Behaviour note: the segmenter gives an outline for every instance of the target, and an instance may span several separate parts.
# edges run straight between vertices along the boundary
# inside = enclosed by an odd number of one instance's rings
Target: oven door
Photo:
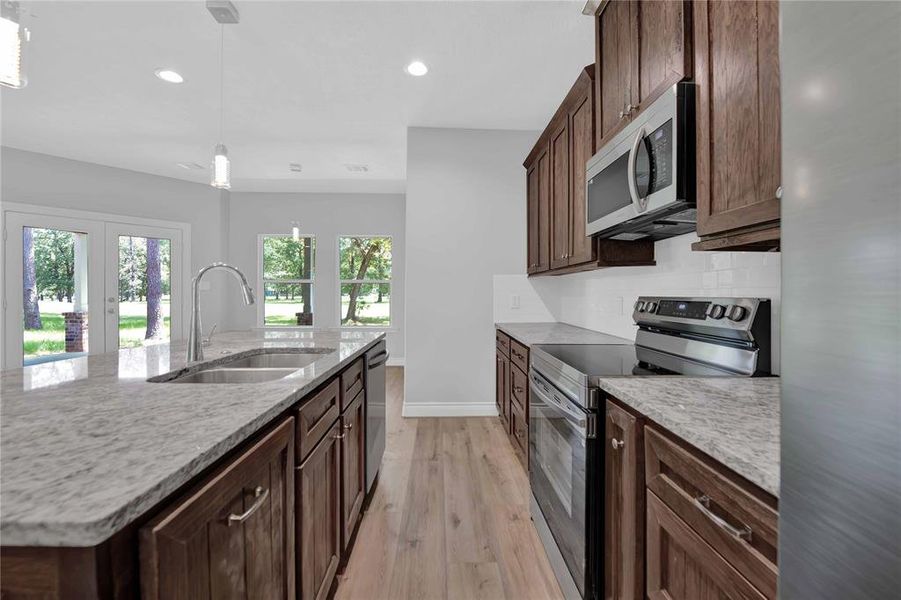
[[[530,375],[529,434],[529,461],[531,490],[564,561],[581,595],[585,598],[592,572],[591,549],[589,545],[590,520],[589,509],[589,471],[595,467],[593,459],[596,417],[593,413],[586,412],[568,398],[537,371],[531,370]]]

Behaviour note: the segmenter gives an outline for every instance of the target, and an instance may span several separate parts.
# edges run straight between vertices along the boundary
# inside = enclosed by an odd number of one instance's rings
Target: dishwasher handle
[[[378,353],[371,358],[367,356],[368,368],[369,370],[373,370],[385,364],[387,361],[390,355],[387,351],[383,351]],[[381,360],[378,360],[383,357],[385,357]]]

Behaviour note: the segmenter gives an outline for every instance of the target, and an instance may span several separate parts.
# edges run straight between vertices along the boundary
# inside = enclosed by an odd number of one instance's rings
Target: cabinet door
[[[297,505],[298,599],[303,600],[320,600],[326,597],[334,580],[341,557],[341,512],[340,508],[341,480],[340,448],[339,443],[340,423],[336,420],[317,446],[297,470]]]
[[[586,220],[586,191],[585,186],[586,164],[593,154],[594,141],[593,94],[590,82],[585,88],[585,94],[570,112],[570,148],[571,170],[570,235],[569,264],[574,265],[596,260],[592,238],[585,236]]]
[[[509,359],[500,352],[502,351],[496,351],[496,401],[498,414],[505,430],[509,432],[509,418],[508,414],[510,401],[510,366]]]
[[[527,170],[527,273],[531,274],[538,271],[540,258],[539,255],[539,171],[536,165],[531,165]]]
[[[696,600],[700,598],[716,598],[722,600],[764,600],[764,596],[757,590],[719,554],[707,544],[654,494],[648,490],[647,495],[647,597],[651,600]]]
[[[551,247],[550,249],[551,205],[550,178],[550,162],[549,153],[546,148],[537,158],[538,180],[538,250],[539,264],[536,272],[542,272],[550,269]]]
[[[365,494],[365,442],[364,393],[359,393],[341,416],[342,435],[341,439],[342,471],[342,505],[341,509],[342,525],[342,551],[346,551],[358,520]]]
[[[778,3],[773,1],[715,2],[699,0],[693,3],[693,17],[695,30],[694,73],[697,84],[696,110],[697,128],[697,175],[698,235],[708,236],[779,220],[780,211],[780,109],[778,35]]]
[[[643,444],[641,438],[641,426],[637,418],[608,400],[606,404],[605,448],[605,600],[643,600],[644,594],[644,509]]]
[[[631,81],[633,46],[633,32],[629,0],[612,0],[603,6],[597,18],[596,29],[596,87],[598,96],[597,125],[597,149],[622,128],[629,118],[632,100]]]
[[[277,427],[170,507],[139,531],[142,598],[149,600],[181,598],[239,599],[252,598],[287,600],[294,597],[294,418],[287,418]]]
[[[552,134],[550,140],[551,182],[551,268],[563,267],[568,265],[570,238],[569,186],[570,180],[569,153],[569,129],[568,120],[564,114],[562,122]]]
[[[638,106],[638,111],[633,116],[648,106],[664,91],[679,81],[691,75],[691,59],[689,13],[688,4],[682,0],[648,1],[632,0],[633,24],[637,29],[636,59],[634,63],[632,87],[632,103]]]

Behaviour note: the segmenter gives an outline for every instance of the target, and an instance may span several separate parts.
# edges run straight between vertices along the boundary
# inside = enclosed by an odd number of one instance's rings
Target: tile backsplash
[[[693,252],[690,244],[698,239],[692,234],[657,242],[655,250],[657,265],[652,267],[612,268],[568,275],[528,278],[524,275],[499,275],[494,278],[495,322],[554,320],[633,339],[636,330],[631,317],[633,304],[639,295],[747,297],[769,298],[772,302],[774,372],[778,373],[780,362],[779,344],[781,296],[781,266],[779,253],[735,252]]]

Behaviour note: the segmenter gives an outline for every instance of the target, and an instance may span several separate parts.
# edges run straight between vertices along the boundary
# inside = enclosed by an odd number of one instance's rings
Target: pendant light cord
[[[220,142],[221,144],[224,137],[224,24],[220,24],[220,49],[219,56],[220,78]]]

